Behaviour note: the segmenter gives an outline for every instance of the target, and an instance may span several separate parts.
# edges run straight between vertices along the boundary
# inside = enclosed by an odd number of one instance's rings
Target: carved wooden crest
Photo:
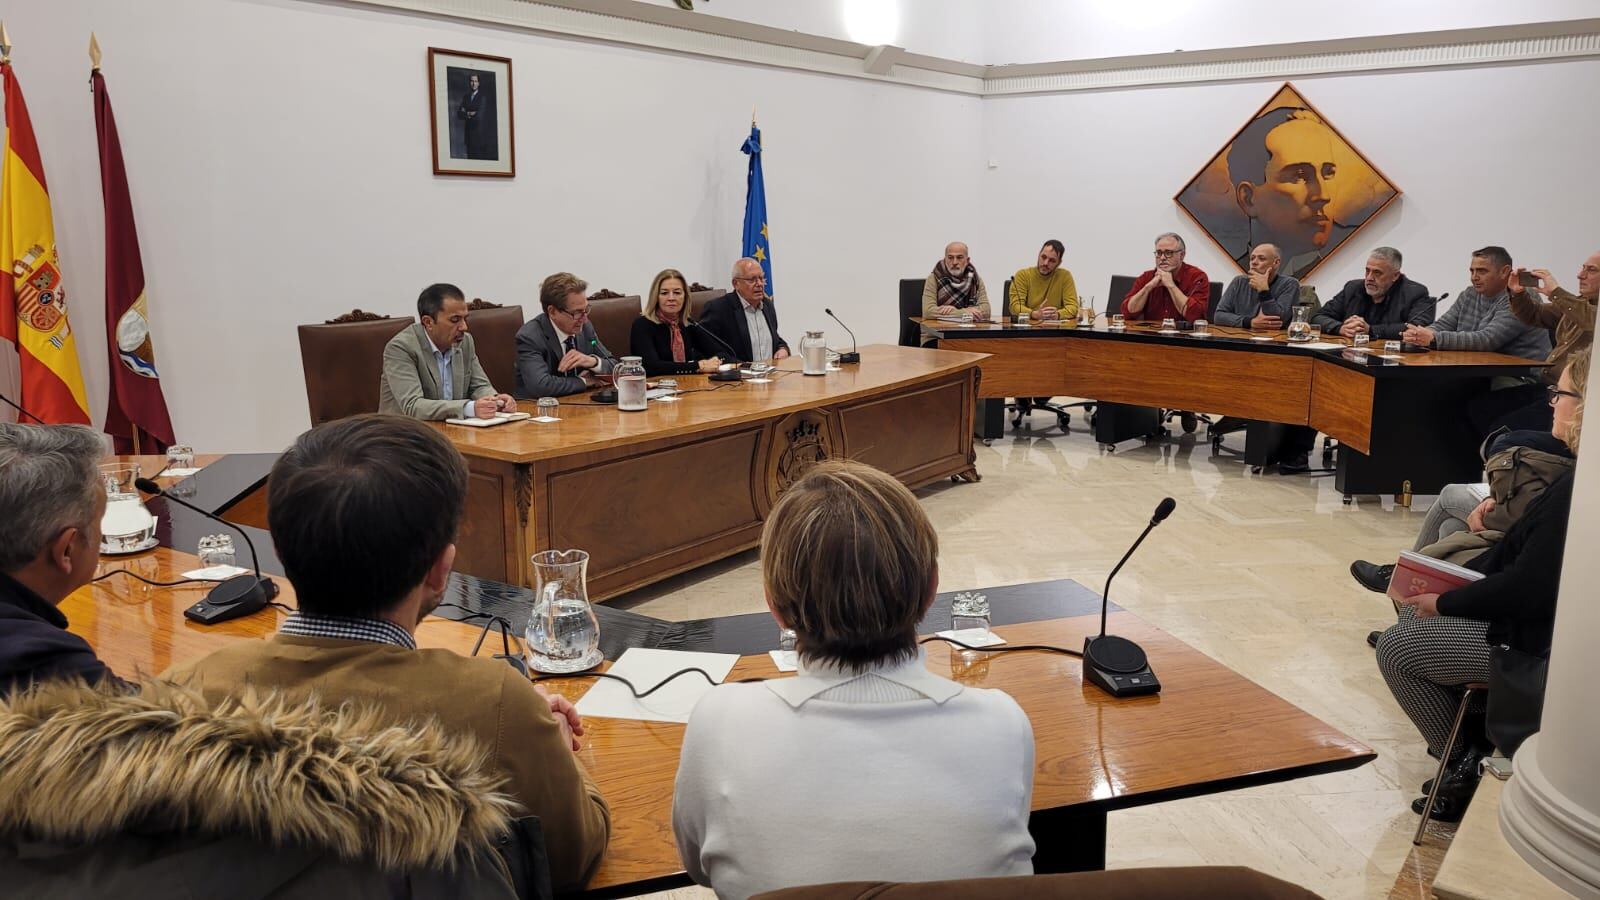
[[[816,464],[836,456],[840,442],[837,435],[835,417],[828,409],[809,409],[794,413],[774,425],[767,455],[766,482],[769,503],[775,502],[778,497]]]

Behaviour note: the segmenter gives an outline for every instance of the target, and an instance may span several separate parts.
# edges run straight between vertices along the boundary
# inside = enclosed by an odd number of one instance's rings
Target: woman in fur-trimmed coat
[[[495,851],[515,807],[481,765],[481,752],[469,741],[444,735],[433,723],[399,728],[351,705],[335,710],[246,695],[213,709],[196,694],[168,684],[147,684],[140,695],[118,695],[71,682],[46,684],[0,702],[0,892],[17,897],[226,897],[232,900],[278,897],[512,897],[508,868]]]

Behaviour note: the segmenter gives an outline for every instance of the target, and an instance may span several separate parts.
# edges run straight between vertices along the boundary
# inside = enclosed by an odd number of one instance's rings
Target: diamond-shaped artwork
[[[1285,83],[1173,199],[1244,272],[1252,246],[1270,242],[1279,248],[1285,273],[1303,280],[1402,193],[1338,132],[1290,83]]]

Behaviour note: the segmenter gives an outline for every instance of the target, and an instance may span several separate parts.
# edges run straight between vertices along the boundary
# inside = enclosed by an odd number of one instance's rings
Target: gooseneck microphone
[[[1085,638],[1083,654],[1084,679],[1098,686],[1114,696],[1133,696],[1160,692],[1160,685],[1149,665],[1146,654],[1139,645],[1125,638],[1106,634],[1110,583],[1152,530],[1176,509],[1176,501],[1169,497],[1159,503],[1146,527],[1109,575],[1103,592],[1100,631],[1098,636]]]
[[[212,513],[164,491],[154,480],[139,477],[134,484],[140,491],[166,499],[223,525],[242,536],[250,552],[254,574],[242,574],[221,582],[208,593],[205,598],[184,611],[185,617],[203,624],[214,624],[251,614],[267,606],[280,592],[274,580],[262,576],[256,551],[247,532]]]
[[[844,328],[852,339],[852,351],[839,354],[838,363],[842,365],[860,363],[857,340],[853,333],[846,324],[829,309],[825,308],[825,313]]]
[[[0,400],[17,411],[21,414],[26,416],[37,424],[44,425],[48,424],[43,420],[3,394],[0,394]]]
[[[742,361],[737,351],[714,331],[706,327],[699,320],[690,324],[702,333],[710,337],[718,344],[727,350],[729,354],[727,361],[737,363]],[[740,381],[740,375],[736,369],[712,373],[708,377],[710,381],[731,382]]]

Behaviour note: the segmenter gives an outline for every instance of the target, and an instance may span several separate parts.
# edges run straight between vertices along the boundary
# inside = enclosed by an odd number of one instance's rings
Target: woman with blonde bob
[[[789,489],[772,509],[762,536],[762,572],[767,604],[778,624],[797,632],[798,675],[716,687],[697,705],[687,726],[677,778],[673,820],[680,856],[691,877],[728,899],[791,886],[853,880],[914,881],[1031,874],[1034,843],[1027,830],[1034,766],[1032,725],[1016,702],[1000,691],[967,687],[929,672],[917,641],[917,627],[937,594],[937,536],[913,494],[895,479],[864,464],[837,461],[820,463]]]
[[[644,312],[633,322],[630,334],[630,348],[633,355],[640,356],[648,376],[716,372],[721,364],[715,340],[689,316],[688,282],[679,270],[668,268],[655,276],[645,302]]]

